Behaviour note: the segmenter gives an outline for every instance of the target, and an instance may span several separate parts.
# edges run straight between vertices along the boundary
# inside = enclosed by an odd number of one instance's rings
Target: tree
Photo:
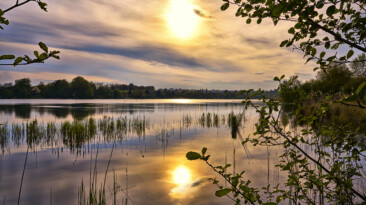
[[[293,76],[288,80],[284,80],[281,84],[279,95],[282,101],[286,103],[296,103],[296,102],[304,97],[305,93],[304,91],[300,89],[301,85],[301,83],[298,79],[297,80],[298,76]]]
[[[50,98],[70,98],[70,86],[69,82],[64,79],[62,80],[57,80],[47,85],[47,89],[45,95],[45,97]]]
[[[42,43],[44,42],[39,42],[39,44],[38,44],[42,51],[41,52],[35,51],[34,52],[34,56],[36,56],[32,58],[27,55],[16,57],[15,55],[11,54],[0,54],[0,65],[11,65],[15,67],[15,66],[20,65],[26,65],[36,63],[44,63],[44,61],[50,58],[60,59],[58,55],[60,52],[56,50],[52,50],[50,51],[46,44]],[[22,2],[19,2],[19,0],[16,0],[15,4],[12,6],[4,10],[0,9],[0,29],[2,30],[4,29],[3,25],[9,25],[9,20],[4,17],[5,14],[10,11],[14,9],[30,2],[36,2],[41,9],[47,12],[47,4],[44,2],[40,0],[26,0]],[[1,61],[5,61],[5,63],[1,63]],[[9,62],[12,61],[12,63]]]
[[[24,78],[15,81],[14,90],[15,97],[20,98],[29,98],[30,96],[31,86],[31,82],[29,78]]]
[[[317,79],[319,80],[320,84],[320,88],[323,92],[324,93],[331,93],[333,94],[341,91],[342,87],[348,82],[350,81],[352,76],[352,72],[350,71],[346,65],[339,65],[337,66],[333,66],[326,70],[320,70],[317,74]]]
[[[94,94],[94,89],[92,83],[90,83],[82,77],[80,75],[72,80],[70,87],[71,92],[74,97],[74,98],[87,99],[93,98]]]
[[[221,6],[221,10],[226,10],[231,5],[237,5],[237,9],[236,16],[246,18],[246,23],[250,24],[254,18],[259,25],[263,19],[270,18],[276,26],[281,21],[293,22],[293,26],[288,29],[288,32],[292,37],[281,42],[280,46],[292,47],[304,53],[304,57],[307,57],[307,62],[314,59],[319,66],[313,69],[323,68],[324,69],[335,63],[342,64],[353,62],[360,62],[356,59],[350,60],[355,51],[366,53],[366,23],[365,19],[366,11],[366,5],[365,1],[353,0],[337,1],[339,0],[291,0],[293,1],[275,0],[223,0],[224,4]],[[341,47],[346,48],[347,52],[341,55]],[[365,62],[365,60],[360,61]]]
[[[355,76],[360,77],[366,77],[366,57],[365,53],[364,53],[355,58],[355,61],[351,63],[351,68]]]

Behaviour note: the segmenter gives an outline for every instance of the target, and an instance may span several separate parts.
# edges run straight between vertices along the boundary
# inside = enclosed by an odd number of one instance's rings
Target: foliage
[[[296,204],[301,203],[312,204],[328,202],[336,204],[343,204],[352,203],[362,200],[366,200],[366,196],[354,186],[354,180],[366,180],[365,173],[362,172],[363,168],[362,161],[366,160],[365,155],[366,149],[360,137],[357,133],[357,129],[351,128],[347,125],[341,126],[335,123],[325,124],[324,122],[330,111],[330,98],[327,98],[323,101],[319,103],[319,109],[314,110],[312,114],[307,115],[297,114],[297,118],[304,124],[300,133],[296,131],[286,131],[279,118],[282,108],[280,102],[273,99],[268,99],[263,96],[260,100],[263,104],[255,104],[248,98],[243,101],[246,109],[253,107],[259,116],[253,138],[247,138],[242,143],[251,143],[255,146],[282,146],[284,150],[277,165],[281,170],[287,173],[287,181],[283,184],[269,185],[263,188],[262,194],[258,188],[249,187],[250,181],[243,178],[243,173],[234,175],[225,171],[231,165],[220,166],[214,166],[208,162],[209,155],[205,155],[207,148],[203,149],[201,154],[194,152],[189,152],[186,157],[190,160],[195,160],[199,159],[204,161],[217,173],[223,177],[225,181],[229,183],[228,187],[220,186],[216,195],[221,196],[231,193],[236,204],[242,203],[263,204],[267,203],[276,204],[289,200]],[[281,93],[281,84],[284,78],[275,78],[280,82],[279,91]],[[214,184],[220,183],[217,179],[213,179]],[[317,124],[318,129],[314,129],[313,124]],[[250,91],[243,91],[249,96]],[[305,151],[304,147],[312,147]],[[263,94],[263,91],[258,91],[258,94]]]
[[[50,58],[61,59],[58,55],[60,52],[56,50],[49,50],[49,49],[45,43],[41,42],[39,42],[39,46],[41,50],[41,52],[37,51],[34,51],[34,57],[30,57],[29,55],[20,56],[16,57],[15,55],[11,54],[4,54],[0,55],[0,61],[6,61],[6,63],[0,63],[0,65],[13,65],[14,67],[18,65],[26,65],[36,63],[44,63],[44,61]],[[10,8],[4,9],[5,10],[0,9],[0,29],[2,30],[4,29],[4,25],[9,25],[9,20],[5,18],[5,14],[10,11],[18,7],[28,3],[31,2],[36,2],[41,9],[46,12],[47,12],[47,4],[44,2],[40,0],[26,0],[22,2],[19,2],[19,0],[16,0],[16,1],[15,5],[11,6]],[[10,64],[9,61],[14,61]]]
[[[86,99],[93,98],[94,94],[94,89],[93,87],[94,85],[86,80],[82,77],[78,76],[79,77],[74,78],[71,83],[70,86],[70,90],[73,96],[76,98]]]
[[[225,3],[221,6],[221,10],[227,10],[231,4],[237,6],[236,16],[246,18],[246,23],[250,24],[254,18],[259,25],[266,18],[271,19],[276,26],[280,21],[293,22],[293,24],[289,27],[288,32],[292,37],[281,42],[280,47],[292,47],[299,50],[304,53],[304,57],[307,57],[307,62],[314,59],[319,66],[315,70],[319,68],[326,68],[334,63],[341,64],[352,62],[351,58],[356,51],[366,52],[366,22],[365,20],[366,10],[364,1],[352,0],[341,1],[331,0],[309,0],[305,1],[301,0],[287,1],[263,0],[223,0]],[[341,52],[341,48],[345,48],[346,52]]]
[[[355,58],[355,62],[352,62],[351,64],[351,68],[355,76],[360,77],[366,77],[366,54],[364,53]]]
[[[122,84],[106,84],[90,82],[79,76],[74,78],[71,83],[65,80],[59,80],[46,84],[42,82],[36,86],[32,86],[30,80],[27,78],[16,80],[15,85],[11,83],[0,84],[0,99],[23,98],[37,98],[60,99],[80,98],[113,99],[136,98],[138,99],[165,98],[178,98],[201,99],[240,99],[243,97],[238,91],[220,90],[206,90],[201,89],[197,90],[191,89],[160,89],[156,90],[154,86],[138,86],[131,83],[130,85]],[[277,97],[277,90],[271,90],[264,93],[268,96]],[[16,90],[19,86],[19,82],[28,82],[23,86],[22,90]]]
[[[282,102],[289,103],[296,103],[305,97],[305,93],[303,90],[299,89],[301,85],[301,83],[298,79],[297,80],[298,76],[293,76],[288,80],[283,80],[280,86],[280,89],[279,96]]]

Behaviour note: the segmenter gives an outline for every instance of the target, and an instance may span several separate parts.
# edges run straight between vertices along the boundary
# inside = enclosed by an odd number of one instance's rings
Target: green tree
[[[31,82],[29,78],[24,78],[15,81],[14,89],[14,93],[16,98],[28,98],[30,97],[31,89]]]
[[[358,56],[358,57],[353,60],[355,61],[351,63],[351,68],[355,76],[360,77],[366,77],[366,54],[364,53]]]
[[[336,66],[333,66],[326,70],[320,70],[317,74],[317,79],[319,80],[320,86],[320,90],[324,93],[331,93],[333,94],[342,91],[342,87],[348,83],[351,79],[352,75],[352,73],[348,68],[346,65],[340,65]]]
[[[89,99],[94,97],[94,89],[92,83],[90,83],[82,77],[80,75],[72,80],[70,87],[71,93],[72,94],[74,98],[85,99]]]
[[[30,57],[29,55],[20,56],[16,57],[15,55],[11,54],[1,54],[0,52],[0,65],[11,65],[15,67],[15,66],[20,65],[26,65],[36,63],[44,63],[44,61],[50,58],[60,59],[58,55],[60,52],[56,50],[49,50],[49,49],[46,44],[42,43],[44,42],[39,42],[39,47],[40,47],[42,51],[41,52],[35,51],[34,52],[34,57]],[[4,29],[4,25],[9,25],[9,20],[5,18],[5,14],[10,11],[14,9],[30,2],[36,2],[38,5],[42,10],[47,12],[47,4],[44,2],[40,0],[26,0],[22,2],[18,0],[16,0],[15,4],[9,8],[3,9],[0,8],[0,29],[2,30]]]
[[[289,103],[297,103],[303,99],[305,98],[306,94],[301,88],[301,83],[298,79],[297,80],[298,76],[293,76],[288,80],[284,80],[282,83],[281,82],[279,95],[282,102]]]
[[[64,79],[62,80],[57,80],[47,85],[47,87],[45,93],[45,97],[50,98],[62,98],[64,99],[69,98],[71,97],[70,92],[70,83]]]

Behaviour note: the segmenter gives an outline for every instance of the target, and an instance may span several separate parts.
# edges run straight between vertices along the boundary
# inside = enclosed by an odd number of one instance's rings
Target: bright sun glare
[[[191,37],[198,23],[199,18],[194,12],[195,7],[194,6],[189,0],[171,0],[170,2],[170,6],[169,11],[167,15],[167,19],[168,25],[173,33],[174,33],[174,35],[180,38],[186,38]]]
[[[190,172],[186,167],[178,167],[173,173],[173,179],[174,183],[178,184],[179,185],[184,185],[190,182],[191,181],[191,177]]]

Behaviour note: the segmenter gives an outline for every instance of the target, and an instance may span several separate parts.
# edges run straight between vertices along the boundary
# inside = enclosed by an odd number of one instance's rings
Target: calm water
[[[242,137],[246,137],[253,132],[257,115],[252,109],[246,112],[240,128],[241,135],[232,138],[228,117],[231,113],[238,115],[244,112],[239,100],[0,100],[0,124],[6,128],[8,138],[1,141],[0,176],[0,202],[5,201],[5,204],[17,204],[24,165],[26,161],[20,200],[20,204],[77,204],[82,184],[87,191],[92,181],[98,190],[105,182],[107,202],[112,202],[114,186],[117,191],[116,200],[118,204],[210,204],[233,204],[227,197],[218,198],[213,195],[217,187],[206,180],[216,175],[202,161],[186,161],[185,154],[189,151],[200,151],[203,147],[207,147],[213,164],[222,165],[226,162],[232,164],[231,172],[246,170],[245,176],[253,180],[253,186],[262,187],[268,183],[275,184],[281,181],[280,171],[273,166],[281,153],[274,148],[242,146],[241,141]],[[86,124],[91,117],[96,121],[97,133],[90,138],[76,142],[61,133],[61,125],[75,120]],[[42,137],[30,141],[19,133],[15,133],[13,125],[19,125],[19,129],[37,119],[37,126],[41,128]],[[103,122],[112,122],[115,128],[112,132],[102,127]],[[47,123],[55,126],[56,130],[50,137],[47,133]],[[118,119],[121,123],[118,130]]]

